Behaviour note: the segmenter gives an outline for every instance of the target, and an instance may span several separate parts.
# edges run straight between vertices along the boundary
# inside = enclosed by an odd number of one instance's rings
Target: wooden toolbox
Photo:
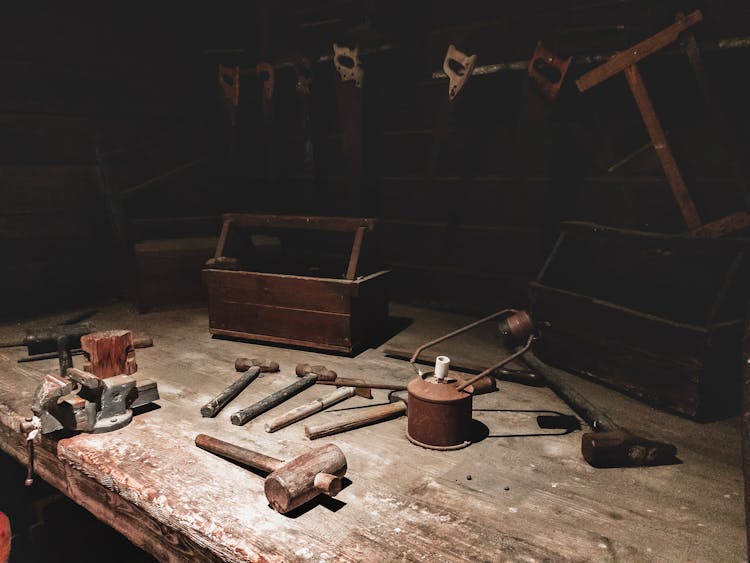
[[[622,230],[584,223],[565,223],[554,248],[536,280],[530,284],[531,310],[542,334],[533,351],[544,361],[596,379],[659,406],[698,418],[713,418],[737,412],[743,319],[748,290],[748,278],[743,256],[748,240],[708,240],[679,235],[669,235]]]
[[[214,258],[206,263],[202,274],[209,294],[209,327],[212,334],[272,342],[347,353],[354,353],[375,342],[384,332],[388,316],[388,271],[384,270],[375,238],[376,221],[371,219],[332,217],[307,217],[240,214],[226,214]]]

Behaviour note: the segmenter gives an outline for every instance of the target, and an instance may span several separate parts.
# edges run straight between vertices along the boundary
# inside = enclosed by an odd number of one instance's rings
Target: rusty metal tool
[[[235,369],[239,372],[243,372],[248,370],[253,367],[259,367],[261,372],[265,373],[272,372],[279,372],[279,365],[277,362],[266,359],[238,357],[235,362]]]
[[[342,387],[323,397],[318,398],[311,402],[291,410],[277,417],[265,425],[265,430],[270,433],[310,416],[328,407],[338,403],[356,394],[371,399],[372,395],[369,388]]]
[[[311,440],[334,434],[344,432],[407,414],[407,407],[408,395],[403,391],[392,391],[389,395],[389,404],[369,407],[351,413],[332,422],[315,425],[305,426],[305,435]]]
[[[317,375],[312,374],[304,377],[280,390],[275,392],[258,402],[232,414],[230,418],[232,424],[237,425],[243,425],[252,419],[289,399],[315,383],[317,379]]]
[[[25,336],[19,339],[11,341],[0,342],[0,348],[5,347],[18,347],[25,346],[29,355],[34,355],[48,353],[54,353],[56,357],[58,346],[58,340],[64,338],[67,340],[66,345],[69,350],[74,348],[79,349],[81,337],[96,330],[93,324],[88,322],[73,324],[61,324],[56,326],[32,328],[28,329]]]
[[[16,361],[20,363],[30,362],[58,358],[58,352],[50,352],[48,353],[36,354],[20,358]],[[153,346],[153,341],[152,337],[143,336],[139,337],[134,337],[133,342],[134,348],[139,348],[139,349],[151,347]],[[86,354],[81,348],[75,348],[70,350],[70,354],[73,356]]]
[[[318,375],[316,383],[324,385],[333,385],[339,387],[354,387],[360,389],[373,389],[406,390],[406,385],[401,384],[379,383],[353,378],[340,378],[335,371],[329,369],[322,365],[298,364],[295,370],[296,374],[300,377],[311,375]],[[361,394],[367,398],[371,398],[371,393]]]
[[[555,368],[544,364],[534,357],[528,355],[522,360],[534,370],[541,374],[548,386],[589,424],[594,431],[582,434],[581,451],[585,460],[594,467],[617,467],[658,465],[674,461],[677,451],[675,446],[669,443],[644,438],[616,424],[605,412],[590,401],[566,380],[568,375]]]
[[[318,381],[331,381],[336,380],[338,376],[336,372],[328,369],[324,366],[320,365],[313,365],[300,363],[295,367],[295,372],[298,376],[302,377],[307,375],[314,374],[318,376]]]
[[[475,392],[473,385],[491,378],[491,374],[519,357],[529,350],[535,338],[533,326],[527,313],[513,309],[504,309],[424,344],[415,351],[410,361],[418,376],[408,384],[410,409],[406,435],[411,442],[422,447],[439,450],[451,450],[463,448],[471,444],[470,430],[472,417],[472,403]],[[526,336],[525,345],[501,361],[465,381],[449,374],[450,360],[447,356],[437,356],[434,371],[424,373],[415,365],[419,355],[426,349],[487,322],[500,318],[500,331],[507,342],[516,342]]]
[[[380,383],[359,379],[349,378],[338,378],[332,381],[320,380],[316,382],[317,384],[334,386],[339,387],[345,387],[343,386],[365,389],[378,389],[395,390],[397,391],[406,389],[406,385],[402,384]]]
[[[272,508],[282,514],[288,512],[321,494],[336,496],[342,488],[342,477],[346,474],[347,462],[343,453],[335,444],[328,444],[311,450],[287,462],[276,459],[204,434],[198,434],[195,439],[196,446],[211,453],[269,473],[264,482],[264,492]]]
[[[255,366],[246,371],[235,381],[210,401],[201,407],[200,412],[203,417],[212,418],[216,416],[222,409],[253,381],[256,379],[261,372],[261,367]]]

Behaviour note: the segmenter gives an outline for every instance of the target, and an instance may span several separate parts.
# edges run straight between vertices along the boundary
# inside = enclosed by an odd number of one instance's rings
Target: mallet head
[[[286,463],[267,476],[263,489],[272,508],[281,513],[286,513],[296,508],[320,494],[325,494],[329,496],[336,496],[343,486],[341,478],[345,475],[347,468],[347,461],[342,451],[335,444],[328,444],[309,451]]]

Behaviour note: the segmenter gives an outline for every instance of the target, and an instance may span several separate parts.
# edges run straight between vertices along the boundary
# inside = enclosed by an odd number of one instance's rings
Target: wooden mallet
[[[214,454],[269,473],[265,480],[264,491],[271,507],[282,514],[290,511],[321,494],[336,496],[342,487],[342,479],[347,469],[347,461],[342,451],[335,444],[328,444],[310,450],[286,463],[282,461],[218,439],[204,434],[198,434],[195,439],[196,446]]]

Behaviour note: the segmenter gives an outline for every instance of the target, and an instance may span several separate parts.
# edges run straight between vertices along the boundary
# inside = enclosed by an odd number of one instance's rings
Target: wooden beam
[[[246,228],[255,227],[262,227],[280,229],[317,230],[333,232],[355,232],[359,227],[364,227],[368,230],[374,230],[377,221],[374,219],[342,217],[298,216],[284,215],[263,215],[230,213],[223,216],[224,221],[233,220],[235,225]]]
[[[363,239],[366,229],[363,225],[356,230],[351,255],[346,274],[346,280],[355,280],[357,268],[360,256]]]
[[[736,212],[718,220],[710,222],[692,230],[690,234],[698,237],[707,238],[715,238],[750,227],[750,213],[746,212]]]
[[[651,100],[641,74],[636,64],[632,64],[624,69],[625,75],[649,135],[652,141],[668,182],[681,213],[689,230],[694,230],[701,226],[701,220],[696,207],[683,179],[667,141],[666,136]]]
[[[587,90],[631,66],[643,59],[667,46],[678,39],[681,33],[690,27],[702,21],[703,17],[699,9],[650,37],[615,55],[611,59],[580,77],[576,82],[578,89],[582,92]]]

